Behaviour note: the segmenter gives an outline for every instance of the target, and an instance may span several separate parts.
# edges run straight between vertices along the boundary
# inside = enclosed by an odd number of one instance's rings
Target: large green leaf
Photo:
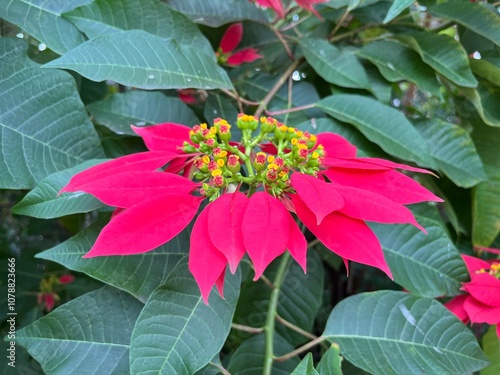
[[[75,174],[102,162],[105,160],[92,160],[83,163],[75,167],[59,172],[54,173],[43,180],[18,203],[12,209],[13,213],[46,219],[59,217],[77,213],[83,213],[92,211],[103,206],[101,202],[92,196],[84,193],[58,196],[59,191],[66,185]]]
[[[23,41],[0,37],[0,188],[17,189],[30,188],[50,174],[79,164],[90,159],[104,157],[104,153],[100,145],[99,139],[87,115],[77,91],[74,79],[67,72],[42,70],[39,65],[32,62],[26,55],[27,44]]]
[[[141,126],[168,122],[172,122],[190,126],[199,123],[198,119],[190,108],[186,105],[177,97],[168,97],[159,92],[142,91],[137,90],[124,93],[117,93],[101,101],[90,104],[87,108],[97,122],[120,134],[136,135],[129,125]]]
[[[474,123],[474,129],[471,135],[482,161],[489,180],[481,183],[474,190],[472,210],[473,216],[472,240],[474,245],[481,246],[489,246],[500,233],[500,217],[497,212],[500,212],[500,159],[498,156],[500,141],[500,129],[484,125],[478,121]]]
[[[456,125],[436,119],[419,122],[415,124],[417,129],[427,141],[431,150],[431,156],[435,159],[439,169],[445,173],[455,184],[461,187],[469,188],[487,179],[482,163],[470,135],[462,128]]]
[[[258,334],[244,341],[236,350],[231,357],[228,364],[227,369],[232,375],[262,375],[263,371],[265,344],[265,338],[264,334]],[[288,360],[283,362],[273,362],[272,375],[290,375],[299,363],[299,358],[295,356]],[[294,347],[278,334],[276,333],[273,340],[274,352],[276,356],[284,355],[294,350]]]
[[[213,0],[209,1],[203,0],[191,0],[187,2],[184,0],[168,0],[167,4],[174,9],[182,13],[188,17],[194,22],[213,27],[217,27],[229,23],[244,20],[251,20],[265,22],[267,21],[264,13],[255,6],[247,1],[233,0]]]
[[[485,353],[488,358],[490,365],[481,371],[481,375],[496,375],[500,373],[500,341],[496,333],[496,326],[490,326],[490,327],[482,339],[482,346]]]
[[[307,354],[291,374],[292,375],[319,375],[319,374],[314,367],[314,360],[312,356],[312,353],[307,353]]]
[[[204,106],[204,116],[208,123],[212,124],[214,119],[219,118],[225,119],[231,124],[236,124],[237,116],[239,112],[237,108],[233,105],[231,101],[221,95],[215,94],[213,95],[209,95],[206,102]],[[238,130],[235,126],[231,130],[232,133]]]
[[[459,23],[478,34],[488,39],[500,47],[500,17],[496,14],[480,4],[468,1],[452,1],[438,4],[428,8],[428,10],[432,15],[452,20]]]
[[[91,39],[117,31],[130,30],[143,30],[167,39],[173,39],[181,45],[202,51],[209,57],[216,58],[209,43],[196,26],[185,16],[171,9],[166,5],[158,0],[97,0],[89,4],[62,15],[73,23]]]
[[[424,139],[402,113],[395,109],[380,103],[373,99],[364,96],[356,95],[341,94],[327,97],[321,100],[316,106],[321,109],[326,113],[341,121],[347,122],[353,125],[364,134],[367,138],[380,146],[383,150],[392,155],[400,158],[404,160],[412,161],[420,165],[434,168],[435,164],[430,155],[430,151]]]
[[[350,7],[350,9],[359,8],[369,6],[377,3],[382,0],[331,0],[323,4],[326,6],[335,9],[339,9],[345,7]]]
[[[469,61],[472,71],[477,75],[487,80],[497,86],[500,86],[500,58],[492,58],[484,57],[480,59],[469,58]]]
[[[384,251],[385,258],[391,270],[396,283],[413,293],[428,297],[453,296],[458,294],[463,282],[468,280],[468,273],[460,254],[448,237],[440,223],[417,215],[417,220],[427,231],[427,235],[411,225],[394,225],[370,224],[380,241]]]
[[[395,38],[401,41],[416,51],[421,56],[422,60],[438,72],[451,81],[462,87],[476,87],[478,82],[474,77],[469,67],[467,53],[459,43],[449,36],[430,32],[413,32],[410,34],[404,34],[396,35]]]
[[[342,51],[337,48],[325,40],[306,38],[301,38],[300,43],[305,58],[315,71],[324,79],[328,82],[344,87],[353,88],[370,89],[370,85],[364,68],[351,51]]]
[[[362,293],[343,300],[334,308],[328,320],[324,334],[330,340],[339,344],[342,355],[355,365],[371,373],[384,375],[425,373],[432,374],[469,374],[485,367],[488,363],[472,332],[458,320],[456,316],[435,300],[394,291],[382,291],[370,293]]]
[[[85,37],[73,24],[62,17],[62,13],[82,5],[90,3],[92,0],[47,1],[40,0],[7,0],[0,3],[0,17],[18,26],[45,44],[51,49],[60,54],[62,54],[76,47],[85,41]]]
[[[130,359],[132,373],[144,373],[188,375],[204,367],[221,349],[229,333],[234,312],[239,295],[240,279],[240,274],[232,275],[227,272],[224,287],[224,298],[220,297],[216,291],[212,291],[208,304],[204,303],[197,285],[187,268],[187,264],[182,262],[169,277],[166,283],[155,290],[148,300],[136,323],[132,336]]]
[[[104,224],[102,219],[63,243],[36,255],[37,258],[50,260],[61,264],[69,269],[85,273],[94,278],[126,291],[142,301],[146,301],[155,288],[164,283],[169,275],[181,259],[185,257],[189,248],[189,231],[185,230],[168,243],[152,251],[141,254],[126,256],[120,256],[98,257],[86,259],[82,258],[91,248]]]
[[[188,88],[201,88],[205,89],[224,88],[231,88],[232,84],[224,70],[217,65],[213,58],[193,49],[189,46],[182,45],[171,39],[165,39],[141,30],[130,30],[104,35],[88,41],[57,59],[44,66],[48,68],[59,68],[73,70],[94,81],[113,80],[124,85],[147,89]]]
[[[413,82],[423,90],[428,91],[436,96],[440,96],[440,86],[437,80],[433,69],[423,62],[417,53],[401,44],[394,42],[385,40],[369,43],[357,52],[358,56],[365,58],[369,60],[376,65],[382,75],[390,82],[397,82],[403,80],[407,80]]]
[[[329,349],[325,352],[321,358],[320,362],[318,363],[317,370],[319,373],[319,375],[342,375],[341,365],[342,359],[340,355],[340,349],[338,344],[332,343]]]
[[[490,126],[500,127],[500,107],[497,105],[500,100],[500,89],[494,88],[490,89],[480,83],[477,89],[465,88],[461,88],[462,94],[473,104],[483,121]]]
[[[311,332],[316,316],[321,305],[324,279],[324,269],[319,256],[313,252],[309,252],[307,266],[308,273],[304,274],[302,269],[297,263],[293,262],[288,271],[280,292],[277,312],[284,319],[305,330]],[[236,323],[260,327],[264,325],[271,291],[267,285],[261,281],[255,282],[249,281],[243,285],[234,320]],[[290,330],[278,322],[276,326],[277,332],[289,342],[295,345],[299,345],[305,342],[304,336]],[[273,280],[278,264],[274,262],[269,267],[265,274],[268,279]]]
[[[143,304],[126,293],[110,287],[105,287],[84,295],[65,304],[49,314],[17,332],[16,337],[17,344],[27,348],[28,352],[39,362],[46,373],[53,375],[86,374],[97,373],[102,375],[115,374],[129,374],[129,349],[132,330],[142,308]]]
[[[388,12],[383,21],[383,23],[387,23],[391,21],[407,8],[415,2],[415,0],[394,0]]]

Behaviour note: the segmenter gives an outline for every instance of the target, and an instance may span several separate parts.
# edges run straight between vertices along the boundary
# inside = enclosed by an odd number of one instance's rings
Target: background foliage
[[[212,292],[209,305],[204,305],[186,265],[189,230],[155,251],[135,256],[82,259],[109,218],[110,210],[89,195],[57,196],[58,192],[75,173],[104,160],[146,149],[128,126],[172,122],[192,125],[222,117],[234,124],[238,112],[262,110],[288,124],[310,132],[336,131],[355,144],[363,155],[389,158],[434,170],[441,177],[417,176],[420,182],[446,200],[444,204],[411,207],[428,235],[406,225],[373,225],[395,279],[393,283],[376,270],[352,263],[348,279],[340,260],[311,237],[307,276],[294,263],[280,290],[274,346],[275,356],[290,354],[273,363],[273,374],[391,374],[414,373],[495,374],[500,366],[499,342],[492,327],[477,325],[467,328],[441,304],[458,293],[469,276],[460,255],[500,246],[500,23],[498,2],[458,0],[331,0],[315,6],[323,20],[285,0],[285,8],[290,10],[284,20],[246,0],[72,0],[66,1],[6,0],[0,6],[0,190],[0,238],[2,271],[9,256],[17,258],[17,372],[25,374],[120,374],[146,372],[172,374],[261,374],[265,358],[262,329],[268,313],[271,290],[264,281],[252,282],[246,266],[226,280],[225,300]],[[239,48],[254,47],[264,58],[235,67],[218,64],[215,52],[226,29],[233,22],[243,22],[244,34]],[[59,308],[48,314],[37,300],[41,281],[70,272],[77,278],[57,291]],[[191,96],[189,106],[179,98],[179,89]],[[265,275],[272,280],[278,266],[273,263]],[[6,334],[6,313],[1,312],[2,334]],[[305,349],[295,356],[293,350],[305,344]],[[0,306],[8,306],[3,291]]]

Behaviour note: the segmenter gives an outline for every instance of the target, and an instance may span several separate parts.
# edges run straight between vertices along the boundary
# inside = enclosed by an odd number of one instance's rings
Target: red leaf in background
[[[326,2],[330,0],[296,0],[297,5],[303,8],[312,12],[318,19],[322,20],[321,16],[319,14],[313,7],[314,3],[315,4]]]
[[[274,10],[275,11],[279,18],[284,18],[285,14],[283,6],[281,2],[281,0],[255,0],[256,3],[263,7],[270,8]]]
[[[229,56],[227,60],[228,64],[237,66],[243,64],[243,63],[252,62],[260,58],[262,58],[262,55],[258,54],[257,50],[253,48],[247,48],[242,50],[241,50]]]
[[[220,48],[222,52],[226,54],[233,51],[239,44],[241,42],[243,34],[243,28],[242,23],[235,23],[228,27],[223,36],[220,43]]]

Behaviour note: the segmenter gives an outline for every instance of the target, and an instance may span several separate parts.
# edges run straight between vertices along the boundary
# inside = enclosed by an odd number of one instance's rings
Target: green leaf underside
[[[388,291],[362,293],[343,300],[333,310],[328,320],[324,334],[333,342],[338,343],[342,354],[353,364],[374,374],[386,375],[390,374],[439,373],[468,374],[485,367],[488,363],[473,335],[456,317],[440,303],[433,299],[415,296],[404,292]]]
[[[415,2],[415,0],[394,0],[388,12],[383,21],[384,24],[390,22],[400,14],[407,8]]]
[[[375,64],[384,78],[391,82],[397,82],[403,80],[407,80],[414,83],[420,88],[431,93],[436,96],[440,96],[440,86],[437,80],[433,69],[423,62],[417,53],[399,43],[388,41],[377,41],[369,44],[364,47],[357,52],[358,56],[368,59]]]
[[[73,78],[66,72],[41,70],[39,65],[32,62],[26,55],[27,44],[23,41],[6,38],[0,38],[0,188],[17,189],[31,188],[38,182],[53,173],[79,164],[89,159],[104,157],[104,153],[100,145],[99,139],[80,99]]]
[[[400,40],[409,47],[413,49],[421,56],[422,60],[438,72],[451,81],[462,87],[476,87],[478,83],[471,71],[468,62],[467,53],[459,43],[452,38],[446,35],[436,34],[429,32],[414,32],[410,34],[403,34],[395,36],[395,39]]]
[[[231,374],[258,375],[262,375],[264,360],[265,338],[264,334],[257,334],[244,341],[236,350],[231,357],[228,364],[227,369]],[[290,375],[299,363],[300,359],[296,356],[284,362],[273,361],[272,375]],[[277,356],[284,355],[294,350],[294,347],[276,332],[273,339],[274,349],[274,354]]]
[[[173,40],[162,38],[140,30],[131,30],[105,35],[88,41],[57,59],[45,65],[46,68],[57,68],[73,70],[94,81],[113,80],[121,84],[145,89],[192,88],[208,89],[221,88],[232,88],[232,84],[224,70],[217,65],[211,56],[207,56],[201,52],[182,45]]]
[[[0,17],[18,26],[57,53],[62,54],[78,46],[86,40],[83,34],[70,22],[62,17],[61,14],[75,7],[91,2],[91,0],[51,1],[29,0],[9,0],[0,5]]]
[[[323,354],[320,361],[317,366],[317,370],[320,375],[342,375],[341,365],[342,359],[340,355],[340,347],[336,344],[331,344],[329,349]]]
[[[232,275],[227,272],[223,299],[213,290],[207,306],[203,301],[197,285],[187,268],[187,263],[181,263],[169,277],[166,283],[155,290],[148,300],[138,319],[132,336],[130,361],[132,373],[146,372],[183,375],[189,375],[202,368],[220,351],[229,333],[236,303],[239,295],[240,274]]]
[[[402,113],[373,99],[358,95],[341,94],[323,98],[316,106],[338,120],[352,124],[371,141],[377,144],[386,152],[401,159],[411,161],[423,166],[434,168],[435,163],[429,155],[429,150],[425,141],[418,132]]]
[[[109,374],[129,374],[129,355],[130,339],[134,325],[143,306],[140,302],[126,293],[110,287],[103,287],[66,303],[46,316],[39,319],[16,333],[16,342],[27,349],[30,354],[39,362],[46,374],[61,375],[90,373]]]
[[[349,51],[341,51],[327,41],[319,39],[302,38],[300,42],[302,50],[307,61],[320,76],[328,82],[344,87],[353,88],[370,89],[370,84],[367,76],[362,66],[353,53]]]
[[[168,243],[146,253],[134,255],[87,258],[82,258],[91,248],[103,226],[105,220],[101,220],[82,231],[70,239],[57,246],[38,254],[37,258],[49,260],[59,263],[71,270],[83,272],[94,278],[126,291],[144,302],[146,301],[155,288],[164,283],[177,264],[187,255],[189,247],[189,239],[190,231],[186,229]]]
[[[488,39],[500,47],[500,19],[497,14],[496,14],[480,4],[477,4],[470,2],[453,1],[435,5],[429,8],[428,10],[432,15],[452,20],[463,25],[463,26]]]
[[[184,0],[169,0],[167,4],[174,9],[182,13],[194,22],[213,27],[218,27],[228,23],[244,20],[250,20],[263,22],[267,21],[264,13],[253,4],[246,1],[232,0],[213,0],[209,1],[203,0],[191,0],[187,2]]]
[[[427,141],[431,150],[431,156],[435,159],[439,169],[445,173],[455,184],[461,187],[469,188],[487,179],[482,163],[471,138],[467,132],[462,128],[456,125],[436,119],[432,119],[416,123],[416,128]]]
[[[101,160],[93,160],[85,162],[75,167],[59,172],[54,173],[43,180],[18,203],[12,209],[13,213],[46,219],[59,217],[77,213],[83,213],[92,211],[103,206],[101,202],[92,196],[84,193],[74,194],[66,194],[58,196],[59,191],[66,185],[75,174],[102,162],[106,161],[106,158]]]
[[[182,45],[204,53],[208,57],[215,59],[212,48],[207,40],[195,25],[185,16],[173,10],[163,3],[157,0],[97,0],[89,4],[62,15],[74,24],[91,39],[118,31],[131,30],[142,30],[166,39],[172,39]]]
[[[191,126],[199,123],[199,120],[190,108],[186,105],[177,97],[169,97],[159,92],[141,91],[138,90],[125,93],[117,93],[101,101],[90,104],[87,109],[99,124],[104,125],[118,134],[137,135],[132,129],[130,125],[140,126],[171,122]]]
[[[386,225],[370,223],[370,227],[374,230],[383,247],[385,258],[394,276],[394,281],[412,293],[428,297],[453,296],[458,294],[463,282],[468,281],[468,273],[460,254],[446,234],[440,223],[430,219],[416,215],[417,221],[428,231],[427,235],[415,227],[408,225]]]

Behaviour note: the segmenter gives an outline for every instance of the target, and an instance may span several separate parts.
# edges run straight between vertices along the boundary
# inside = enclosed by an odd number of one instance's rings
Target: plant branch
[[[229,90],[225,89],[221,89],[221,91],[230,97],[236,100],[239,104],[240,110],[241,108],[241,103],[248,105],[255,106],[259,105],[259,103],[258,102],[254,102],[243,98],[239,96],[237,92],[233,92]]]
[[[261,102],[254,115],[258,119],[266,108],[269,103],[276,93],[285,82],[288,78],[297,68],[302,62],[302,58],[294,62],[282,75],[270,90]]]
[[[297,107],[282,110],[272,111],[266,111],[266,114],[272,116],[284,114],[291,113],[308,109],[313,108],[314,108],[316,104],[312,103],[313,104],[309,104]]]
[[[285,252],[281,258],[280,262],[274,281],[274,288],[271,293],[270,301],[267,314],[265,326],[265,353],[263,375],[271,375],[274,355],[273,349],[274,343],[275,320],[277,315],[278,299],[280,292],[281,286],[285,278],[286,272],[288,268],[290,257],[290,252]]]
[[[280,362],[286,361],[287,360],[297,355],[298,355],[320,343],[326,339],[325,337],[321,336],[320,336],[295,350],[285,355],[278,357],[275,358],[275,361]]]
[[[231,327],[237,330],[254,334],[262,333],[265,330],[262,328],[256,328],[248,326],[233,323],[232,322]]]
[[[276,315],[276,320],[283,325],[306,337],[313,340],[317,338],[318,337],[310,333],[291,323],[283,318],[279,315]]]
[[[231,373],[225,369],[225,368],[218,364],[213,362],[209,362],[209,366],[210,365],[216,368],[224,375],[231,375]]]
[[[330,34],[329,36],[330,42],[331,40],[331,39],[337,32],[345,21],[348,16],[349,16],[349,13],[346,8],[346,10],[341,17]]]

